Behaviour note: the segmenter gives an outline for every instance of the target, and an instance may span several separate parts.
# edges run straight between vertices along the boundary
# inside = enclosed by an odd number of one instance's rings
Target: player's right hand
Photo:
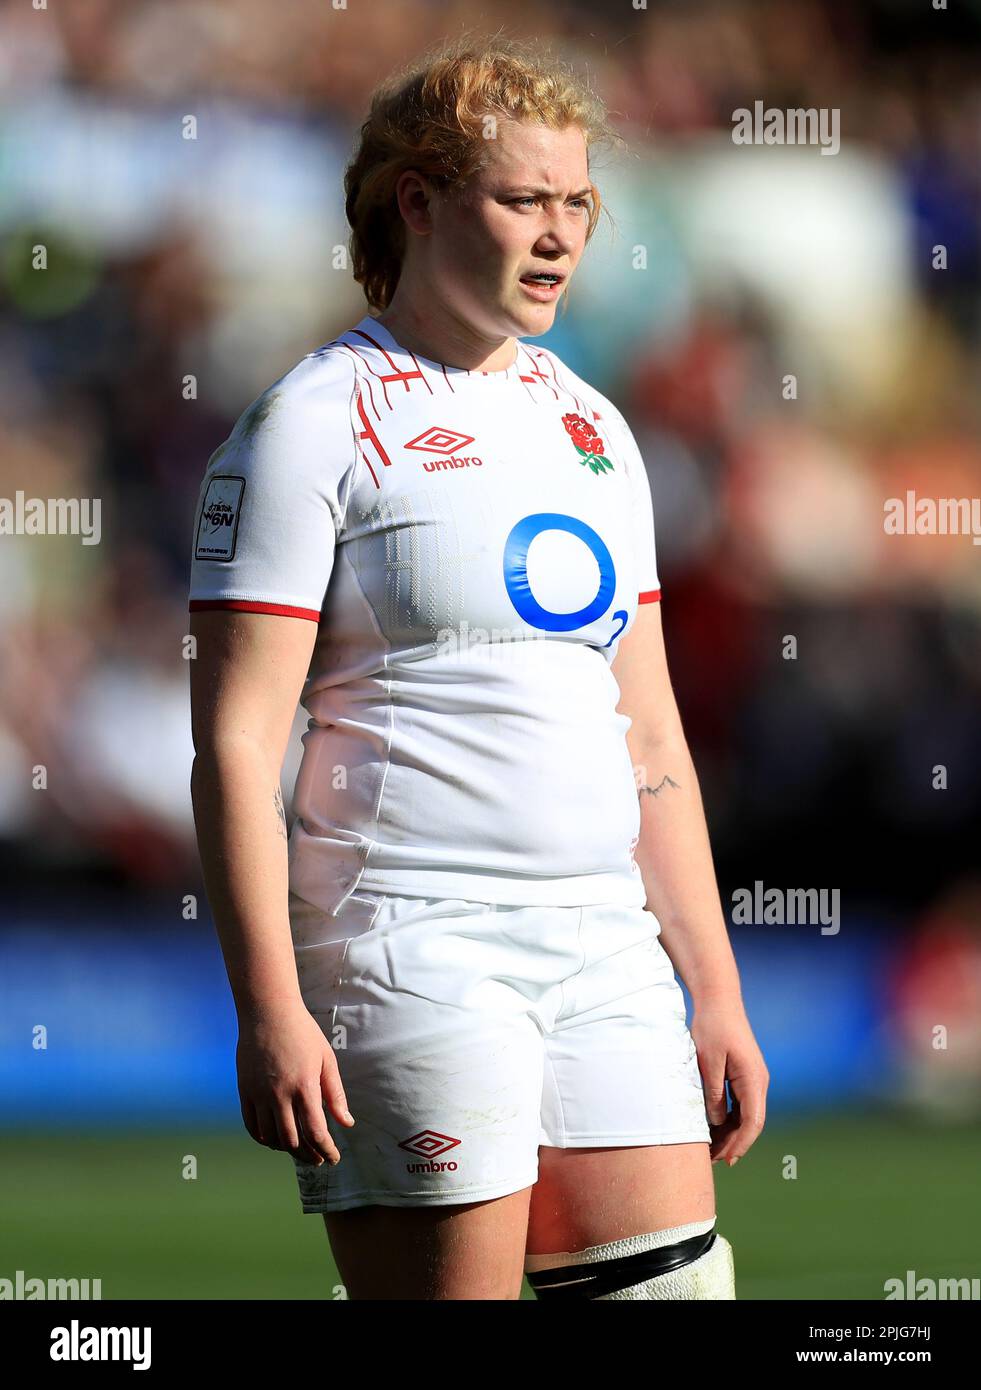
[[[349,1126],[355,1123],[348,1110],[334,1051],[319,1025],[300,1000],[260,1005],[239,1013],[239,1037],[236,1056],[240,1101],[245,1127],[256,1142],[273,1149],[289,1152],[298,1160],[319,1166],[325,1161],[337,1164],[341,1156],[329,1132],[323,1106],[325,1101],[338,1122]]]

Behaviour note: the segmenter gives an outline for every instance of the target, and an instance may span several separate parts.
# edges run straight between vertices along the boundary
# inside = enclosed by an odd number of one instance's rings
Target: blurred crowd
[[[957,884],[976,882],[981,780],[981,550],[968,535],[887,535],[882,518],[889,497],[981,497],[981,90],[977,34],[963,6],[740,3],[596,6],[581,0],[497,0],[492,15],[468,0],[377,0],[336,9],[320,0],[79,0],[45,9],[0,2],[0,495],[102,499],[101,543],[63,536],[0,535],[0,848],[19,885],[80,883],[83,875],[176,894],[199,881],[188,788],[191,753],[184,640],[193,505],[206,462],[246,404],[301,357],[359,319],[366,305],[344,262],[343,169],[374,84],[431,42],[469,27],[543,36],[595,83],[627,145],[598,155],[592,172],[608,206],[547,345],[617,402],[632,425],[652,476],[669,661],[705,799],[721,883],[840,886],[844,904],[909,920]],[[769,107],[840,109],[841,151],[733,144],[733,112],[760,99]],[[284,780],[291,786],[305,715],[299,713]]]

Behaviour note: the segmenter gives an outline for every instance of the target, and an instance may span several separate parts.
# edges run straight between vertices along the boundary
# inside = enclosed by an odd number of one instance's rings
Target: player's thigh
[[[482,1202],[418,1207],[387,1207],[374,1204],[350,1210],[323,1213],[332,1253],[349,1299],[416,1300],[517,1300],[521,1293],[531,1187]]]
[[[716,1211],[712,1165],[707,1141],[614,1148],[539,1148],[539,1178],[532,1190],[529,1212],[527,1251],[535,1254],[577,1250],[713,1217]]]

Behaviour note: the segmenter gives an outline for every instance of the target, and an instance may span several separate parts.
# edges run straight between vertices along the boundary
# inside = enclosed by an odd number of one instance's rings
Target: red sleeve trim
[[[661,597],[661,590],[658,589],[650,591],[646,591],[639,593],[638,602],[641,603],[660,601]]]
[[[199,611],[213,609],[228,609],[266,613],[278,615],[305,618],[319,623],[321,616],[319,611],[294,606],[277,604],[260,601],[252,601],[229,599],[225,600],[189,600],[189,611]]]

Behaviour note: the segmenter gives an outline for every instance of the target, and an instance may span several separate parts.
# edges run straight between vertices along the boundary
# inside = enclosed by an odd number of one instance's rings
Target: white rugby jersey
[[[659,600],[652,501],[645,465],[621,412],[546,349],[518,342],[515,363],[489,373],[441,365],[404,349],[374,317],[370,317],[304,358],[253,402],[207,465],[196,509],[189,609],[226,608],[297,616],[320,624],[301,703],[310,715],[295,792],[289,855],[290,889],[329,912],[355,888],[513,904],[566,905],[646,902],[641,875],[633,859],[641,817],[612,660],[641,603]]]

